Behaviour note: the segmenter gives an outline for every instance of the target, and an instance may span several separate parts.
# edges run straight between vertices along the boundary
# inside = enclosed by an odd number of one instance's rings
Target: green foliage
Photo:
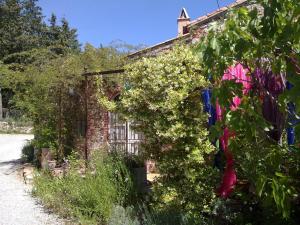
[[[284,113],[287,114],[286,104],[291,101],[295,103],[297,112],[300,113],[299,91],[300,85],[299,69],[300,35],[299,16],[300,2],[296,0],[258,0],[252,2],[260,5],[251,9],[243,7],[230,12],[226,20],[212,25],[207,33],[198,44],[196,50],[203,73],[212,78],[214,99],[217,99],[226,112],[224,119],[211,129],[212,139],[218,137],[225,125],[236,132],[236,137],[229,142],[229,147],[234,153],[239,179],[245,180],[254,191],[237,190],[236,197],[241,200],[246,198],[258,207],[264,215],[260,217],[265,225],[275,220],[282,222],[282,218],[291,223],[297,223],[289,217],[297,212],[297,200],[299,196],[299,177],[295,174],[299,174],[299,152],[292,151],[283,143],[274,143],[265,132],[274,129],[264,119],[262,115],[260,96],[254,90],[248,95],[242,95],[242,86],[232,82],[220,82],[226,69],[238,62],[242,64],[251,72],[258,68],[270,68],[274,74],[284,74],[289,82],[295,85],[291,91],[287,91],[279,97],[278,103]],[[230,111],[231,100],[234,95],[242,96],[242,103],[236,111]],[[295,130],[300,130],[297,124]],[[300,137],[298,132],[296,140]]]
[[[122,205],[126,203],[126,198],[129,196],[132,186],[130,174],[120,156],[116,156],[106,155],[96,151],[93,160],[90,164],[87,170],[86,168],[84,174],[80,175],[79,170],[84,164],[84,162],[72,159],[70,165],[70,170],[63,178],[53,177],[45,171],[38,174],[34,177],[34,194],[40,198],[45,205],[53,209],[64,216],[74,217],[80,220],[82,224],[106,224],[111,216],[114,205]]]
[[[298,147],[291,148],[284,143],[274,143],[266,133],[274,128],[263,118],[261,107],[261,98],[256,91],[252,91],[247,95],[243,95],[242,85],[229,81],[221,81],[225,70],[238,62],[249,70],[249,74],[257,68],[271,69],[274,74],[284,74],[295,87],[279,97],[278,104],[286,115],[286,104],[291,101],[296,105],[297,113],[300,113],[299,96],[299,52],[300,48],[299,23],[300,2],[295,0],[257,0],[258,5],[249,8],[243,7],[233,10],[228,14],[226,20],[212,24],[195,49],[198,59],[185,47],[177,47],[172,51],[154,58],[143,59],[126,67],[126,82],[131,86],[123,91],[121,109],[128,119],[139,121],[138,129],[144,132],[146,139],[144,146],[145,154],[156,161],[162,175],[154,190],[158,209],[174,206],[180,209],[187,218],[204,223],[210,215],[212,223],[222,223],[242,224],[253,223],[253,218],[258,218],[254,223],[273,224],[287,223],[295,225],[299,195],[299,154]],[[213,194],[213,190],[219,177],[211,167],[208,155],[212,152],[213,148],[208,141],[208,133],[205,128],[206,116],[203,112],[199,94],[201,88],[210,86],[213,90],[214,96],[225,110],[224,119],[210,129],[210,140],[218,139],[225,125],[237,134],[230,140],[229,147],[234,154],[239,181],[234,193],[227,201],[218,201]],[[232,96],[242,97],[242,103],[236,111],[230,110]],[[297,140],[300,136],[298,132],[300,124],[296,126]],[[208,84],[202,75],[211,80],[212,84]]]
[[[0,34],[1,38],[0,49],[0,57],[6,64],[17,63],[25,63],[22,60],[22,54],[33,49],[39,49],[51,46],[56,54],[61,54],[67,51],[80,51],[80,46],[77,39],[76,30],[70,28],[66,19],[62,19],[61,26],[56,24],[56,17],[53,15],[51,19],[51,26],[47,26],[43,21],[42,9],[37,4],[37,0],[5,0],[0,2]],[[59,47],[60,51],[57,51]]]
[[[142,213],[142,220],[144,225],[192,225],[194,224],[191,220],[189,224],[182,215],[179,209],[173,208],[174,209],[166,208],[165,208],[161,210],[152,209],[152,210],[147,207],[143,206],[140,210]]]
[[[199,222],[198,223],[192,220],[188,220],[185,216],[182,215],[179,209],[169,209],[157,210],[151,209],[143,204],[135,207],[127,207],[125,208],[121,206],[115,206],[112,211],[111,217],[109,221],[108,225],[141,225],[139,224],[148,225],[190,225],[199,224]],[[200,224],[206,224],[202,220]]]
[[[73,54],[61,57],[54,57],[46,50],[37,54],[37,59],[31,65],[26,67],[23,72],[16,72],[7,77],[6,81],[15,94],[13,99],[16,106],[25,112],[25,115],[33,121],[36,142],[35,143],[38,148],[45,147],[50,147],[57,150],[56,155],[58,159],[61,159],[69,153],[74,147],[76,138],[80,137],[81,133],[78,132],[78,121],[85,121],[85,111],[84,107],[85,101],[85,96],[84,77],[81,75],[86,71],[92,71],[105,70],[120,66],[123,62],[123,56],[114,49],[110,47],[97,49],[87,45],[82,53]],[[93,83],[89,77],[88,82]],[[91,87],[89,91],[93,91]]]
[[[37,4],[37,0],[4,0],[0,2],[0,35],[1,39],[0,46],[0,60],[5,64],[10,71],[6,71],[3,80],[0,76],[0,86],[2,94],[3,106],[10,109],[17,107],[16,106],[13,101],[14,91],[12,90],[9,82],[17,77],[11,75],[26,70],[28,66],[44,63],[56,57],[80,51],[80,46],[77,38],[76,29],[70,28],[66,19],[61,19],[61,25],[56,24],[56,18],[54,15],[51,22],[51,26],[46,25],[43,19],[42,9]],[[3,75],[1,69],[0,70],[1,77]],[[27,82],[25,86],[29,85]]]
[[[200,65],[198,59],[194,56],[192,51],[186,46],[179,47],[177,46],[171,51],[155,58],[145,58],[126,67],[125,79],[131,87],[123,90],[120,108],[126,118],[139,122],[138,129],[142,130],[145,136],[144,153],[148,158],[154,159],[157,163],[161,176],[154,190],[156,196],[155,200],[162,205],[174,205],[180,210],[192,217],[197,217],[209,208],[208,205],[214,197],[213,189],[215,181],[214,177],[215,172],[207,158],[214,150],[208,139],[208,132],[206,128],[207,116],[203,111],[200,93],[201,88],[207,87],[208,83],[200,73]],[[208,176],[212,178],[208,180]]]
[[[109,220],[108,225],[140,225],[139,221],[138,220],[135,215],[134,210],[132,207],[129,207],[125,208],[121,206],[118,205],[113,207],[110,219]]]
[[[35,158],[34,151],[34,147],[30,141],[29,143],[27,143],[24,147],[23,145],[22,152],[22,159],[23,159],[27,162],[33,162]]]

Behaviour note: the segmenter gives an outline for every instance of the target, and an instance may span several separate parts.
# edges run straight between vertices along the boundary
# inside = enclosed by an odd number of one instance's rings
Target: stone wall
[[[33,127],[29,126],[24,126],[18,125],[18,124],[14,122],[10,122],[0,121],[0,133],[12,133],[27,134],[31,134],[33,131]]]

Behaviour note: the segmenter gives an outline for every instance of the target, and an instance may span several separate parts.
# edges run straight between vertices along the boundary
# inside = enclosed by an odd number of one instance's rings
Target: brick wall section
[[[88,78],[87,89],[86,91],[87,95],[87,135],[87,147],[89,151],[97,149],[99,149],[101,145],[100,137],[102,136],[102,132],[101,134],[103,124],[102,117],[103,111],[99,106],[99,105],[96,94],[96,88],[95,79],[93,78]]]
[[[97,96],[97,88],[95,80],[95,77],[88,79],[87,92],[87,142],[88,152],[100,149],[108,146],[109,130],[109,112],[105,109],[101,107],[98,101]],[[110,100],[112,100],[119,95],[120,91],[120,87],[118,86],[106,91],[106,94]]]

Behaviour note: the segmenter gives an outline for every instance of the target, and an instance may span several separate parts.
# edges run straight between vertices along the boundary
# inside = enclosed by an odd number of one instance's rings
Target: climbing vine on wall
[[[131,88],[123,90],[121,104],[121,110],[128,119],[139,121],[139,127],[143,132],[146,138],[144,149],[148,158],[154,159],[157,163],[161,176],[155,189],[159,202],[164,202],[164,204],[175,205],[180,209],[189,214],[195,216],[199,216],[208,207],[210,202],[214,199],[214,169],[208,159],[210,155],[214,152],[214,148],[208,138],[208,132],[206,128],[208,115],[203,112],[203,106],[201,100],[201,89],[210,85],[200,73],[200,65],[197,58],[189,48],[185,46],[180,47],[176,46],[172,51],[154,58],[145,58],[126,67],[125,77]],[[211,179],[206,179],[208,175]]]

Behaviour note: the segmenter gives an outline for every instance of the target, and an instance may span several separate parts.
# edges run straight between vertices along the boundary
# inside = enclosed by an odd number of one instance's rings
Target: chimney
[[[189,17],[185,8],[182,8],[181,12],[177,20],[178,28],[178,36],[181,36],[187,33],[188,33],[187,26],[188,24],[189,26],[190,21],[190,17]]]

